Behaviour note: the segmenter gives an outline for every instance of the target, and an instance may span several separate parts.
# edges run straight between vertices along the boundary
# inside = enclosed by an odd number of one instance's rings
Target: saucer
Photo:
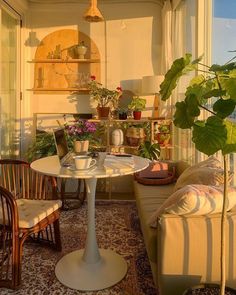
[[[75,166],[75,164],[70,165],[72,166],[67,167],[68,170],[75,171],[85,171],[89,170],[95,166],[96,164],[96,162],[92,163],[88,168],[81,169],[77,169]]]

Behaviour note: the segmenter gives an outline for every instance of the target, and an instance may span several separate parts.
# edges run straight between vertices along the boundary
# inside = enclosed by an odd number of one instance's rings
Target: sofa
[[[175,183],[163,185],[143,185],[134,180],[134,189],[140,222],[147,252],[152,271],[154,281],[161,295],[182,295],[185,290],[192,286],[198,285],[203,282],[213,283],[220,282],[220,222],[221,214],[217,213],[204,215],[190,215],[186,216],[168,213],[164,213],[157,217],[157,223],[156,228],[151,227],[149,223],[150,217],[156,209],[160,208],[173,192]],[[227,230],[226,247],[226,285],[235,289],[236,283],[236,209],[232,208],[227,214],[227,221],[226,226]],[[176,168],[176,176],[178,177],[189,166],[183,162],[178,162],[173,164]]]

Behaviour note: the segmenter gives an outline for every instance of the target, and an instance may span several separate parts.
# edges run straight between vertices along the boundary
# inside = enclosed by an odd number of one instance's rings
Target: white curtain
[[[180,0],[172,1],[172,8],[170,1],[166,0],[163,7],[162,14],[162,57],[161,70],[164,75],[170,67],[173,61],[174,60],[183,56],[188,50],[191,47],[195,46],[189,46],[189,38],[195,40],[194,36],[187,36],[188,32],[194,34],[193,30],[189,30],[189,26],[193,26],[192,20],[187,12],[193,1],[189,0]],[[191,139],[191,132],[188,130],[184,130],[173,127],[173,144],[174,146],[172,158],[176,160],[180,159],[185,160],[191,163],[195,162],[195,151]],[[171,98],[168,102],[162,102],[161,115],[173,118],[174,106],[177,101],[181,101],[184,97],[184,93],[190,77],[183,77],[181,80]]]
[[[173,14],[170,0],[166,0],[162,9],[162,40],[161,61],[161,74],[163,75],[167,72],[171,65],[173,61],[172,54],[172,20]],[[172,104],[170,101],[164,102],[160,101],[160,109],[159,107],[160,115],[161,117],[170,118],[172,117]]]

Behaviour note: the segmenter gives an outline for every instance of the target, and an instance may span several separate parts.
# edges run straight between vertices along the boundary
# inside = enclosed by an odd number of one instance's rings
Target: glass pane
[[[212,63],[222,64],[226,62],[235,55],[229,52],[231,50],[236,50],[236,2],[235,0],[213,0],[213,15],[212,38]]]
[[[17,151],[16,128],[17,110],[16,91],[17,85],[16,81],[17,70],[16,63],[17,51],[17,25],[18,21],[10,14],[6,10],[2,8],[1,13],[1,96],[0,100],[1,118],[1,143],[0,141],[1,149],[1,157],[4,157],[16,155]]]

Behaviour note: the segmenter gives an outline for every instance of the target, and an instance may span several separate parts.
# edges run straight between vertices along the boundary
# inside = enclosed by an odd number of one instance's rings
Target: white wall
[[[36,32],[37,37],[41,40],[48,34],[60,29],[78,29],[90,36],[95,42],[99,49],[101,57],[101,81],[109,88],[114,89],[120,85],[126,90],[131,90],[135,93],[140,92],[140,80],[143,76],[148,75],[159,74],[161,33],[161,5],[152,1],[142,1],[125,3],[116,1],[107,3],[100,3],[99,7],[106,21],[101,23],[89,23],[83,20],[83,14],[87,7],[87,4],[55,4],[46,5],[34,4],[30,5],[28,11],[26,19],[26,30],[22,41],[24,45],[30,31]],[[31,132],[32,123],[31,125],[32,114],[38,112],[91,112],[90,104],[88,95],[77,95],[78,101],[74,102],[68,101],[69,94],[34,94],[26,89],[33,88],[33,65],[26,62],[34,57],[36,47],[24,46],[25,53],[24,70],[24,85],[23,106],[22,111],[26,121],[24,133]],[[146,116],[152,115],[150,111]],[[152,104],[149,101],[150,109]]]

